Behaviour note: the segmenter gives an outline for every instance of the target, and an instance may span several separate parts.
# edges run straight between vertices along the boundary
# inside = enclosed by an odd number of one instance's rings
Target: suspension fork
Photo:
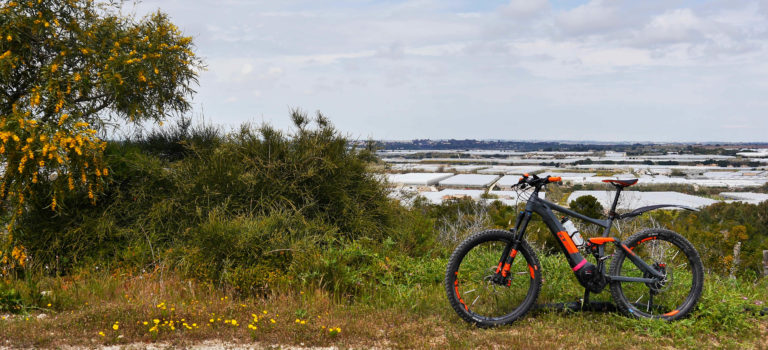
[[[531,211],[526,210],[519,213],[517,217],[515,227],[512,231],[514,235],[513,240],[507,244],[500,258],[496,269],[496,273],[495,277],[499,280],[507,277],[511,266],[518,251],[519,246],[532,215]]]

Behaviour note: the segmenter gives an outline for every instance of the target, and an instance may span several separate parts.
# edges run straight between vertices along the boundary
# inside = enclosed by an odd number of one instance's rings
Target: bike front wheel
[[[512,252],[515,257],[506,278],[501,281],[494,278],[505,249],[513,239],[512,232],[500,230],[487,230],[473,235],[460,244],[452,254],[446,270],[445,285],[447,296],[451,305],[461,318],[468,322],[481,327],[489,327],[512,323],[527,313],[535,303],[541,287],[541,274],[539,262],[531,247],[524,241],[520,242],[517,252]]]
[[[615,281],[611,282],[612,297],[620,310],[630,316],[644,318],[657,318],[672,320],[683,318],[695,307],[702,293],[703,281],[703,267],[699,255],[691,243],[682,236],[672,231],[661,229],[647,229],[633,235],[623,243],[638,257],[655,270],[663,274],[664,278],[655,283]],[[610,276],[650,278],[651,274],[642,270],[629,259],[623,250],[618,249],[611,264]]]

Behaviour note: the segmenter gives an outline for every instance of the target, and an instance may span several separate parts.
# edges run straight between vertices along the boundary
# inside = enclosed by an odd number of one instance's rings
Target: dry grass
[[[112,345],[135,347],[149,344],[172,347],[199,345],[211,340],[226,342],[227,346],[235,345],[260,347],[283,346],[358,348],[516,348],[535,349],[539,348],[610,349],[614,348],[645,349],[708,348],[715,345],[724,348],[763,348],[768,346],[768,318],[751,320],[753,327],[739,332],[710,332],[695,325],[679,323],[671,327],[633,320],[610,313],[592,313],[538,312],[508,327],[486,330],[478,329],[464,323],[449,309],[438,288],[418,297],[427,300],[393,303],[386,301],[363,303],[338,298],[321,291],[280,294],[255,298],[239,298],[234,294],[206,285],[171,277],[162,280],[156,275],[128,276],[114,275],[109,277],[51,280],[43,284],[52,289],[51,309],[24,315],[14,315],[0,321],[1,346],[45,348],[69,346],[96,347]],[[328,328],[340,328],[340,333],[334,335]]]

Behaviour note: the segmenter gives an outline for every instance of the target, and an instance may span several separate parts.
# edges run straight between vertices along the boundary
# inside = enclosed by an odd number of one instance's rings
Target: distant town
[[[616,143],[548,141],[457,140],[414,140],[410,141],[376,141],[377,153],[382,161],[378,170],[390,186],[392,196],[406,202],[420,197],[436,204],[453,198],[471,198],[477,200],[498,200],[514,206],[525,193],[510,190],[523,173],[558,176],[563,178],[562,184],[556,190],[540,194],[564,205],[579,197],[589,195],[596,197],[605,208],[610,204],[612,187],[601,181],[608,179],[640,178],[638,184],[628,189],[619,205],[619,209],[629,210],[649,204],[676,204],[694,207],[702,207],[722,201],[756,203],[768,200],[768,143],[729,144],[725,143]]]

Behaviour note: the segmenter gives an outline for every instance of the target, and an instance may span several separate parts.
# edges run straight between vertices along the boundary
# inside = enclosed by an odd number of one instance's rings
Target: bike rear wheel
[[[527,313],[535,303],[541,287],[541,274],[539,262],[531,247],[524,241],[520,242],[517,252],[509,271],[508,278],[501,283],[492,280],[505,248],[513,239],[512,232],[500,230],[486,230],[473,235],[460,244],[452,254],[446,270],[445,285],[447,296],[451,305],[461,318],[468,322],[481,327],[490,327],[512,323]]]
[[[682,236],[672,231],[661,229],[648,229],[635,234],[623,242],[633,253],[647,264],[664,275],[663,279],[656,283],[630,282],[611,281],[611,292],[614,300],[620,310],[630,316],[642,318],[657,318],[672,320],[683,318],[695,307],[701,295],[703,284],[703,268],[699,255],[691,243]],[[631,261],[623,250],[618,249],[611,264],[610,275],[615,276],[650,278],[650,274],[643,271]]]

